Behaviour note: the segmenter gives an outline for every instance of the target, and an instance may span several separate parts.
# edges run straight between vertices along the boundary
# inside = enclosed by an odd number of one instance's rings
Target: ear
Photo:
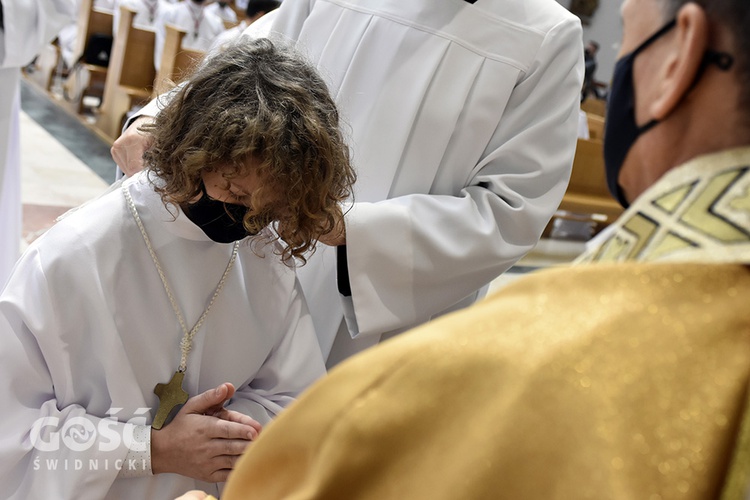
[[[709,21],[704,10],[696,4],[691,2],[683,6],[677,14],[676,32],[664,63],[662,67],[663,71],[661,84],[659,88],[659,96],[650,106],[651,115],[654,119],[662,120],[672,113],[692,86],[708,46]]]

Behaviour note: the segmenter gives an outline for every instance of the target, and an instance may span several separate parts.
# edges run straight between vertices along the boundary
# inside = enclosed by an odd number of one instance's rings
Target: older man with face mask
[[[750,84],[750,4],[745,0],[624,0],[622,7],[624,36],[612,88],[604,142],[609,185],[624,205],[631,204],[608,237],[580,259],[588,264],[542,272],[516,282],[472,308],[439,320],[343,363],[270,427],[240,462],[222,499],[256,498],[564,499],[577,498],[658,499],[746,499],[750,493],[750,316],[746,310],[750,291]]]

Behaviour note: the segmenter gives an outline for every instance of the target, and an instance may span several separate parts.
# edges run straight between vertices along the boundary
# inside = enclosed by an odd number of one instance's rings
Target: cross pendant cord
[[[183,336],[180,342],[181,358],[179,368],[179,372],[185,372],[187,365],[187,357],[192,347],[192,342],[193,338],[204,322],[206,317],[219,294],[223,288],[229,273],[238,255],[239,241],[235,241],[230,259],[222,276],[218,283],[212,296],[206,308],[192,329],[188,330],[183,316],[180,311],[162,268],[143,225],[132,198],[126,186],[122,185],[122,190],[130,210],[139,228],[150,255],[154,263],[165,290],[178,321],[183,332]]]

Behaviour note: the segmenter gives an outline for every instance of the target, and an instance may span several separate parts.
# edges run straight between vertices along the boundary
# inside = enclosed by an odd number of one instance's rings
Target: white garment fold
[[[580,21],[552,0],[484,0],[473,5],[461,1],[341,0],[285,0],[274,19],[273,31],[296,44],[321,70],[338,102],[348,131],[358,178],[354,207],[346,216],[348,264],[352,291],[350,333],[353,337],[399,331],[475,300],[478,291],[533,247],[564,194],[574,154],[583,66]],[[335,251],[318,252],[300,272],[300,280],[309,300],[324,353],[331,347],[342,313],[342,302],[335,289]]]
[[[66,217],[40,237],[21,258],[0,300],[0,399],[3,403],[3,432],[0,436],[0,489],[7,498],[114,498],[165,499],[195,488],[216,492],[216,487],[173,474],[118,480],[117,461],[127,456],[126,423],[149,423],[154,412],[143,414],[144,409],[156,409],[155,383],[167,383],[179,364],[182,333],[147,248],[119,190],[115,190]],[[247,242],[242,242],[237,259],[188,356],[184,387],[192,396],[230,381],[238,390],[228,407],[244,412],[265,424],[325,371],[312,323],[293,269],[283,266],[271,247],[262,250],[266,258],[258,257]],[[192,327],[205,308],[229,260],[232,245],[214,243],[176,208],[170,214],[143,174],[126,182],[186,322]],[[43,441],[48,443],[74,423],[90,422],[94,433],[89,447],[79,452],[64,443],[50,452],[32,446],[33,425],[44,417],[57,419],[44,429]],[[116,444],[99,430],[104,422],[111,426]],[[112,408],[119,408],[114,422],[102,421]],[[60,472],[67,458],[70,470]],[[83,467],[74,470],[77,459]]]
[[[45,44],[52,40],[57,32],[69,21],[75,19],[77,13],[75,0],[15,0],[2,2],[4,29],[0,29],[0,291],[8,277],[19,253],[21,232],[19,109],[19,94],[20,68],[31,62]]]
[[[340,108],[358,176],[353,207],[346,213],[347,255],[352,297],[343,301],[336,288],[336,250],[322,245],[297,273],[311,310],[322,351],[332,364],[387,337],[476,300],[486,285],[534,247],[566,190],[576,145],[580,91],[584,66],[580,21],[554,0],[483,0],[475,4],[454,0],[285,0],[281,7],[249,26],[243,35],[253,38],[266,36],[291,42],[317,66]],[[159,109],[154,101],[140,113],[153,116]],[[336,356],[328,356],[336,340]],[[349,330],[339,328],[344,317]]]

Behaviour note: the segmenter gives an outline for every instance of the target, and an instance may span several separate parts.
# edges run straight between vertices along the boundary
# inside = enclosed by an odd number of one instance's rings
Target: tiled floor
[[[114,179],[115,166],[109,152],[110,145],[32,85],[24,82],[22,90],[22,105],[23,111],[21,123],[22,159],[22,199],[24,206],[22,247],[26,246],[54,223],[56,218],[68,210],[101,194]],[[537,247],[507,272],[492,282],[490,292],[527,273],[540,268],[569,262],[583,250],[583,243],[543,240]]]
[[[85,128],[74,127],[70,120],[76,121],[60,110],[52,108],[40,113],[47,104],[44,97],[33,94],[33,89],[25,88],[22,103],[23,111],[21,117],[21,138],[23,225],[22,249],[53,224],[56,218],[68,210],[101,194],[107,187],[109,183],[93,170],[91,166],[97,166],[103,171],[101,157],[91,152],[96,149],[108,151],[109,146]],[[29,115],[34,113],[39,120],[54,132],[55,137]],[[110,160],[110,176],[114,178],[114,165]],[[67,141],[69,148],[62,144],[61,137]]]

